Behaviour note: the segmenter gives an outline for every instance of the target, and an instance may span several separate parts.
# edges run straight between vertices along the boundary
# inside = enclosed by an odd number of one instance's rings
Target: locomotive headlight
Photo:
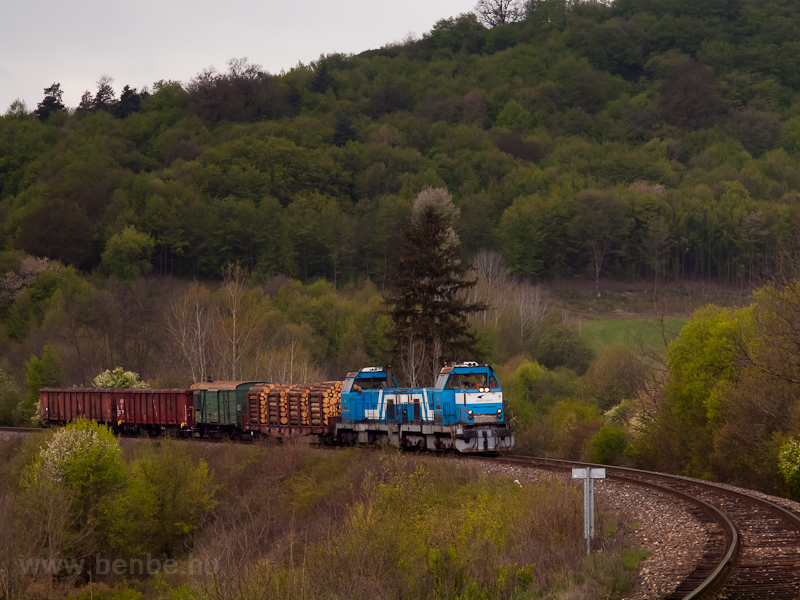
[[[471,409],[469,410],[468,411],[468,415],[472,416],[473,414],[473,410]]]

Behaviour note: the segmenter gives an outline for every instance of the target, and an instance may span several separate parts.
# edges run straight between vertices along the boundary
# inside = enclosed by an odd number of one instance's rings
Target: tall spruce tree
[[[475,340],[469,331],[467,317],[470,313],[485,310],[485,306],[478,303],[470,303],[463,292],[475,285],[476,280],[468,278],[468,269],[460,260],[461,244],[453,225],[459,213],[447,191],[440,188],[427,188],[418,195],[413,206],[410,227],[403,232],[404,242],[390,282],[390,289],[386,300],[393,323],[389,335],[394,347],[395,359],[407,384],[413,386],[431,381],[444,361],[475,358]]]

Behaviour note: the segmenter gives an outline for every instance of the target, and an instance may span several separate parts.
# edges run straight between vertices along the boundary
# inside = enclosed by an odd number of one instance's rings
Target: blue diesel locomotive
[[[446,367],[440,371],[434,388],[399,388],[390,370],[372,367],[348,374],[341,392],[341,422],[336,423],[334,437],[344,443],[360,443],[371,444],[383,441],[403,447],[430,450],[456,450],[463,453],[509,450],[514,444],[513,434],[505,419],[502,389],[492,368],[471,361]]]

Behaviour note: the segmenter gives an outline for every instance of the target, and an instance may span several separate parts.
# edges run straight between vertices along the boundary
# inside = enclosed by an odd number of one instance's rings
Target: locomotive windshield
[[[487,384],[487,373],[471,373],[461,374],[453,373],[449,374],[443,373],[438,376],[436,386],[436,390],[467,388],[473,388],[490,387],[495,388],[499,387],[496,379],[494,375],[489,375]]]
[[[451,374],[447,384],[446,389],[486,387],[486,373],[472,373],[470,374]]]
[[[355,378],[347,378],[342,389],[342,393],[357,392],[367,390],[372,390],[387,389],[386,375],[382,375],[379,377],[366,377],[362,376]]]
[[[353,387],[354,390],[366,390],[387,389],[386,377],[381,378],[359,378]]]

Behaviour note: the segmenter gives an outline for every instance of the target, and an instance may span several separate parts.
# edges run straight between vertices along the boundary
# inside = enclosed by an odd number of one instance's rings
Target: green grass
[[[580,329],[582,338],[598,353],[611,346],[622,346],[634,350],[645,348],[660,350],[664,350],[664,343],[661,332],[661,325],[655,318],[612,318],[583,321]],[[686,322],[686,318],[671,317],[666,319],[666,336],[668,341],[672,340]]]
[[[623,551],[622,556],[624,568],[627,570],[634,570],[638,568],[639,564],[652,554],[651,552],[641,547],[639,550],[627,551]]]

